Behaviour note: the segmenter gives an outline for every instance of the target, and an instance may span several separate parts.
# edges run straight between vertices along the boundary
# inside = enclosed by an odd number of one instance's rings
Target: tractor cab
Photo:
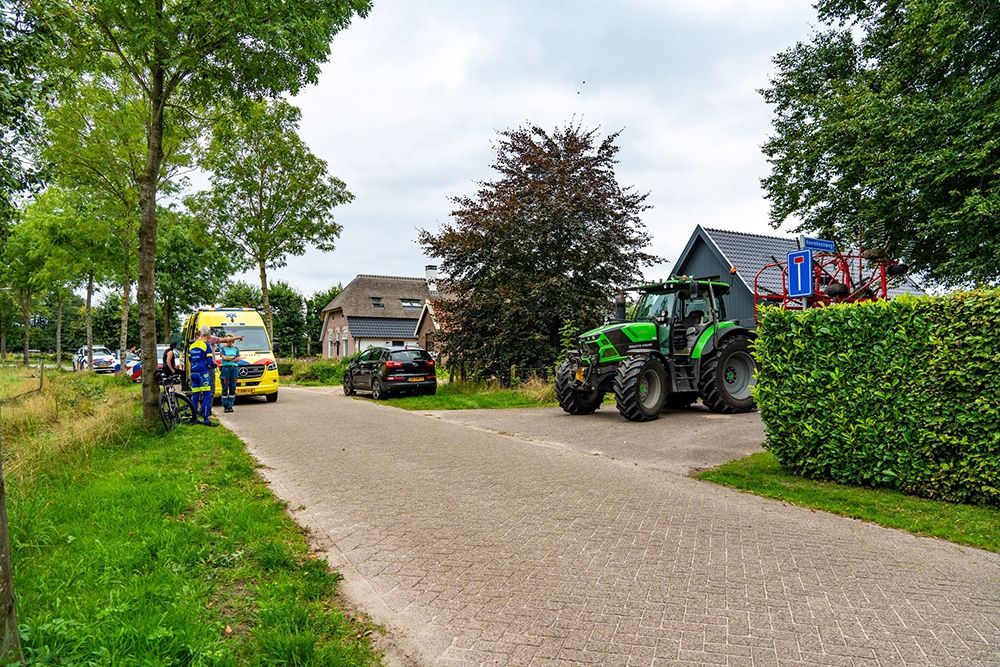
[[[700,280],[681,281],[677,279],[639,287],[641,295],[635,310],[635,320],[652,322],[657,325],[657,341],[660,352],[665,356],[690,356],[701,334],[710,326],[726,319],[723,296],[729,293],[729,284]]]

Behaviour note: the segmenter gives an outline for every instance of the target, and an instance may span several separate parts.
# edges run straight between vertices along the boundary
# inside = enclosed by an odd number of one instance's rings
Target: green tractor
[[[629,421],[649,421],[657,419],[662,407],[687,408],[700,397],[709,410],[722,413],[748,412],[756,409],[751,390],[755,383],[756,362],[752,354],[753,332],[725,318],[724,296],[729,293],[730,285],[719,281],[673,278],[636,288],[640,295],[632,320],[626,320],[624,296],[616,298],[614,319],[604,326],[581,334],[580,344],[557,369],[556,392],[562,410],[574,415],[592,414],[600,407],[606,393],[613,391],[620,414]]]

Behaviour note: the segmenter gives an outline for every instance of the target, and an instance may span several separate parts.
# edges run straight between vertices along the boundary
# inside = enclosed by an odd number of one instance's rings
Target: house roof
[[[361,317],[382,318],[413,318],[414,325],[424,303],[430,296],[426,278],[399,277],[376,275],[357,275],[323,310],[324,317],[327,312],[340,309],[345,315]],[[403,299],[417,305],[411,308],[404,308]],[[381,300],[382,308],[376,308],[373,304],[373,298]]]
[[[347,316],[348,329],[352,338],[415,339],[417,318],[399,318],[381,317]]]
[[[718,257],[721,264],[737,268],[737,275],[751,293],[754,293],[754,283],[758,273],[767,265],[785,261],[788,253],[800,249],[798,237],[784,237],[770,236],[710,228],[704,228],[699,225],[681,254],[676,265],[678,271],[683,271],[683,266],[687,257],[698,240],[702,240]],[[775,270],[764,272],[760,275],[759,284],[763,289],[782,293],[781,272]],[[923,294],[924,290],[908,276],[887,291],[890,297],[905,293]],[[852,267],[852,273],[857,274],[857,265]]]
[[[440,326],[436,318],[436,315],[430,299],[424,303],[423,308],[417,321],[415,328],[416,332],[420,330],[425,319],[429,318],[436,332],[440,330]]]

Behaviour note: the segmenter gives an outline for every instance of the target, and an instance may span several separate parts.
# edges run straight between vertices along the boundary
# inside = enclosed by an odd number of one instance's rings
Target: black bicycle
[[[175,390],[175,384],[180,379],[176,376],[166,374],[158,368],[154,376],[161,389],[159,400],[159,407],[162,420],[167,431],[172,431],[178,424],[193,424],[195,420],[195,411],[192,402],[184,395]]]

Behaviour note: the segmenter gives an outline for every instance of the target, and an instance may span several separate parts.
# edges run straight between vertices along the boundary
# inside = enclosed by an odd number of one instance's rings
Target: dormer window
[[[380,297],[371,297],[370,296],[373,308],[378,309],[385,309],[382,298]]]
[[[416,299],[404,299],[406,298],[400,300],[404,310],[418,310],[422,308],[422,304],[420,300]]]

